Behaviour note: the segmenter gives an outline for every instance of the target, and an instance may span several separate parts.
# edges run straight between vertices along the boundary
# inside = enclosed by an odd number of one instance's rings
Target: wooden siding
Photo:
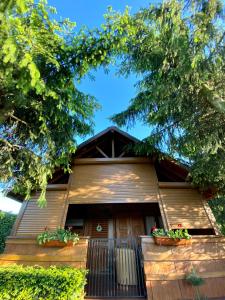
[[[154,244],[153,238],[145,236],[147,237],[142,237],[142,247],[144,263],[144,268],[147,288],[148,300],[169,300],[194,299],[194,288],[184,280],[185,276],[194,268],[199,275],[204,279],[204,283],[200,288],[201,294],[211,299],[210,297],[219,297],[214,299],[225,299],[225,237],[193,237],[192,245],[175,247],[173,246],[159,246]]]
[[[119,203],[152,202],[158,202],[158,192],[157,179],[154,166],[149,163],[141,164],[122,164],[118,164],[81,165],[76,165],[73,169],[73,174],[71,174],[68,200],[70,204],[87,203]]]
[[[209,218],[203,203],[202,196],[197,190],[193,189],[173,189],[160,189],[160,194],[162,201],[167,220],[169,228],[178,228],[180,223],[184,228],[192,229],[196,229],[213,228],[213,226]]]
[[[21,219],[17,224],[16,235],[35,235],[41,233],[47,226],[49,230],[50,229],[55,229],[61,225],[62,217],[64,212],[65,206],[65,199],[66,191],[47,191],[46,196],[47,202],[47,206],[44,208],[39,208],[37,204],[37,200],[39,196],[38,192],[30,201],[26,202],[26,206]]]
[[[4,254],[0,255],[0,265],[20,264],[27,265],[38,265],[46,267],[53,265],[59,266],[63,265],[67,265],[71,267],[84,268],[86,267],[88,241],[88,237],[81,237],[77,244],[73,247],[43,247],[38,245],[35,239],[23,237],[17,236],[19,237],[9,237],[6,242],[6,246]]]

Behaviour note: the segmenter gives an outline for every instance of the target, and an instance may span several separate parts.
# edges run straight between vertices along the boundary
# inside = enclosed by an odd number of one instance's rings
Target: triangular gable
[[[128,147],[137,143],[141,141],[114,126],[113,126],[106,129],[82,143],[78,147],[74,158],[112,158],[136,156]]]

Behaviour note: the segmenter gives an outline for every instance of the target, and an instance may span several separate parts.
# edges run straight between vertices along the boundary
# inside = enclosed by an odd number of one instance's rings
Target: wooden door
[[[119,215],[121,216],[117,216],[115,222],[115,232],[116,238],[139,237],[137,236],[144,235],[145,233],[144,224],[144,220],[142,216],[138,215],[131,216],[125,215]]]
[[[86,220],[84,233],[86,236],[90,236],[92,238],[108,238],[109,232],[109,219],[105,218],[92,218],[94,219],[90,219]]]

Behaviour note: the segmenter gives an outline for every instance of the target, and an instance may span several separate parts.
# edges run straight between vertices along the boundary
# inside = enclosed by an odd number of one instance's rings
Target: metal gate
[[[95,298],[96,297],[131,298],[146,297],[146,291],[144,277],[141,246],[136,239],[90,239],[88,248],[87,267],[89,271],[88,276],[88,280],[86,288],[86,296]]]

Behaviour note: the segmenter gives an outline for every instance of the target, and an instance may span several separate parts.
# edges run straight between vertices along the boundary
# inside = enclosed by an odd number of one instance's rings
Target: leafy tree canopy
[[[114,52],[124,48],[125,42],[122,38],[123,30],[115,35],[111,33],[106,25],[103,32],[97,30],[91,31],[84,29],[77,33],[74,28],[75,24],[68,20],[58,21],[54,20],[55,9],[48,6],[46,1],[42,0],[37,3],[32,0],[2,0],[0,4],[0,181],[9,182],[16,193],[25,194],[29,199],[31,190],[41,189],[40,204],[45,204],[45,190],[47,183],[55,168],[60,166],[69,171],[69,161],[76,148],[76,137],[88,134],[92,129],[94,112],[98,105],[92,96],[86,95],[77,89],[76,84],[89,70],[101,65],[105,66],[109,63]]]
[[[215,187],[221,192],[225,193],[225,93],[224,28],[223,9],[221,1],[215,0],[206,0],[186,1],[168,0],[159,5],[143,9],[133,16],[129,16],[127,23],[137,27],[133,38],[126,41],[128,49],[124,56],[120,73],[127,75],[133,72],[139,75],[142,79],[137,83],[138,93],[131,101],[129,107],[124,111],[113,116],[112,120],[121,126],[132,126],[138,119],[150,126],[151,133],[136,150],[147,153],[156,148],[176,158],[179,157],[190,165],[190,175],[194,184],[207,188],[211,185]],[[118,24],[121,16],[115,13],[112,19]]]
[[[120,126],[133,124],[139,119],[150,126],[151,134],[137,150],[147,153],[156,148],[175,157],[180,157],[190,164],[190,174],[194,183],[206,187],[213,185],[224,193],[225,187],[224,139],[225,135],[224,74],[224,38],[222,6],[220,0],[205,0],[186,1],[168,0],[159,5],[143,9],[132,17],[127,9],[123,15],[110,11],[106,16],[106,22],[101,29],[91,31],[84,29],[77,33],[74,28],[75,24],[68,20],[58,21],[53,20],[55,9],[47,5],[45,0],[36,3],[32,0],[3,0],[0,4],[0,159],[0,180],[11,183],[15,192],[24,193],[29,198],[31,190],[40,188],[42,192],[39,201],[44,202],[46,185],[55,168],[60,166],[68,170],[71,154],[75,152],[77,135],[84,135],[91,132],[93,124],[93,114],[98,105],[92,96],[86,95],[77,89],[76,84],[92,69],[100,65],[107,66],[115,56],[123,58],[121,73],[127,75],[132,72],[138,74],[142,79],[137,83],[138,93],[126,110],[112,118]]]

